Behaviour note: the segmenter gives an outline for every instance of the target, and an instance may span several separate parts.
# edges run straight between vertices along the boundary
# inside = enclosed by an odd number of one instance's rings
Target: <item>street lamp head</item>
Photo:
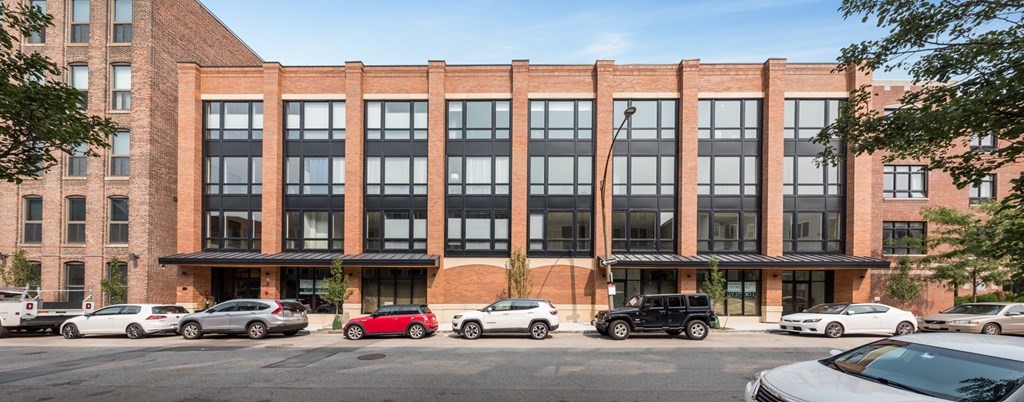
[[[637,110],[635,106],[628,106],[624,111],[624,117],[627,119],[631,117],[636,111]]]

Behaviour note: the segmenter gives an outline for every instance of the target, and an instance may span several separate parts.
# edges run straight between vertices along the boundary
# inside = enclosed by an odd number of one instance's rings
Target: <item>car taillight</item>
[[[275,315],[280,314],[284,311],[283,306],[280,302],[276,301],[275,302],[277,305],[277,307],[271,314]]]
[[[147,317],[146,320],[160,320],[165,319],[168,317],[164,315],[151,315]]]
[[[30,302],[28,303],[26,303],[26,310],[33,310],[35,306],[34,307],[34,303]]]
[[[549,313],[554,316],[557,315],[558,311],[556,310],[550,310]]]

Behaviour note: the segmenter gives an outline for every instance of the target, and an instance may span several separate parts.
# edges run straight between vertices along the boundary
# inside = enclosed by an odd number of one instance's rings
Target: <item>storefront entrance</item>
[[[260,298],[260,274],[261,270],[258,268],[211,268],[211,294],[214,298],[214,303],[219,303],[233,299],[246,298]]]
[[[833,303],[833,271],[782,271],[782,291],[783,315],[800,312],[805,309],[821,303]]]
[[[622,307],[631,297],[643,294],[674,293],[678,292],[677,270],[640,269],[612,269],[613,279],[616,289],[616,293],[613,298],[615,308]]]
[[[427,304],[427,269],[363,268],[362,273],[362,313],[367,314],[371,313],[381,306],[397,304]]]
[[[325,280],[330,274],[330,268],[281,268],[280,292],[281,298],[295,300],[307,306],[311,313],[334,313],[335,309],[320,298],[325,288]]]

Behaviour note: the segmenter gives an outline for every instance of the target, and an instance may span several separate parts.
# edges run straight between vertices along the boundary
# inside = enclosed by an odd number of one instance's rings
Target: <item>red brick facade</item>
[[[47,12],[54,17],[54,26],[46,30],[44,44],[20,43],[22,51],[43,53],[59,66],[88,64],[88,113],[112,118],[121,128],[130,131],[130,176],[111,177],[110,150],[98,150],[101,156],[88,159],[86,177],[68,177],[66,163],[55,166],[36,180],[27,180],[21,185],[0,182],[0,226],[7,228],[0,235],[0,253],[9,254],[18,249],[24,250],[29,260],[41,263],[43,289],[65,289],[65,262],[85,263],[85,288],[94,290],[97,301],[106,300],[100,292],[100,280],[106,277],[105,262],[114,257],[127,262],[130,254],[138,256],[136,261],[128,263],[128,299],[132,302],[174,302],[178,297],[175,291],[175,268],[159,266],[157,258],[174,252],[176,243],[177,151],[179,81],[177,63],[189,61],[210,65],[236,65],[259,66],[262,60],[197,1],[133,1],[131,43],[114,43],[112,26],[113,0],[92,0],[90,6],[90,34],[88,43],[70,43],[69,12],[71,1],[48,0]],[[129,198],[129,240],[127,244],[110,245],[107,221],[110,212],[109,197],[124,196]],[[66,244],[67,197],[80,196],[86,199],[86,238],[84,244]],[[26,245],[23,241],[24,200],[25,196],[40,196],[43,201],[42,243]],[[131,110],[112,110],[111,70],[113,64],[131,64]],[[66,73],[58,79],[70,82]]]

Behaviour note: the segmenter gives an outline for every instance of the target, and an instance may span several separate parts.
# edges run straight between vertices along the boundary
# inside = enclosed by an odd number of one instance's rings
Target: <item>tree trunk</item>
[[[977,302],[977,289],[978,285],[976,275],[972,273],[971,277],[972,283],[971,281],[972,289],[972,302],[975,303]]]

